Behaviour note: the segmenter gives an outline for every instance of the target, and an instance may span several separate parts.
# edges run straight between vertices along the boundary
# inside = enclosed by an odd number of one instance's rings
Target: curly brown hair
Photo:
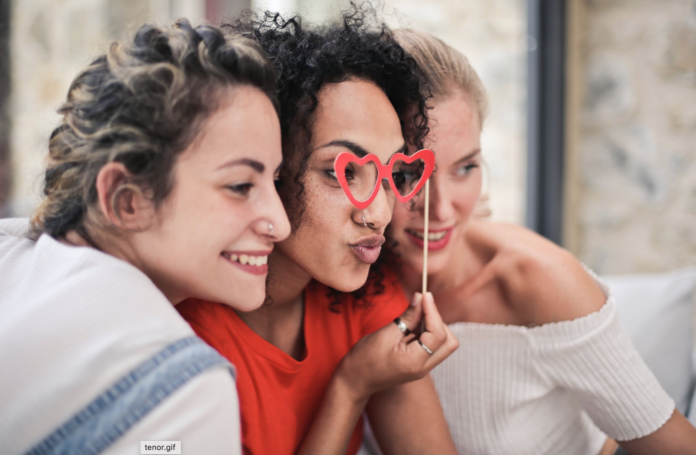
[[[379,20],[377,12],[368,1],[359,5],[353,4],[343,13],[340,21],[323,26],[304,23],[300,15],[286,19],[277,13],[265,12],[262,17],[244,16],[221,27],[231,32],[243,35],[259,43],[267,54],[277,73],[281,111],[280,121],[283,144],[283,165],[279,193],[295,231],[300,226],[304,207],[304,190],[303,179],[311,152],[312,129],[320,91],[326,85],[354,78],[373,82],[385,93],[399,117],[405,138],[420,147],[429,130],[426,103],[427,96],[422,88],[416,61],[408,55],[394,38],[389,28]]]

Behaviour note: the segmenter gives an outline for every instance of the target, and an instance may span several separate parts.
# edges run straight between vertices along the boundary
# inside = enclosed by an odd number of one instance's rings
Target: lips
[[[351,248],[358,259],[365,264],[372,264],[377,261],[378,258],[381,251],[381,247],[385,240],[384,236],[375,234],[364,238],[350,245]]]
[[[429,232],[428,239],[428,251],[436,251],[445,248],[450,241],[453,228],[443,228],[445,229],[431,230]],[[421,229],[404,229],[407,236],[418,248],[422,249],[424,244],[424,231]]]
[[[268,272],[268,266],[267,264],[268,256],[272,251],[226,251],[221,253],[221,256],[231,264],[244,271],[254,275],[266,275]]]

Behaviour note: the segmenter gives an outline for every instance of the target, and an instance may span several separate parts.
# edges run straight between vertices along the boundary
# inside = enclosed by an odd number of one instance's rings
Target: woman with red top
[[[197,333],[237,366],[244,451],[250,454],[356,454],[362,439],[361,414],[365,408],[384,453],[456,453],[428,372],[457,348],[457,344],[441,320],[430,295],[409,305],[394,275],[377,270],[365,286],[371,266],[377,259],[396,200],[388,185],[380,185],[376,199],[366,210],[355,209],[344,193],[334,173],[334,160],[343,151],[360,156],[372,153],[383,163],[406,148],[405,137],[418,144],[427,132],[427,118],[414,62],[406,56],[385,28],[368,28],[364,11],[345,16],[342,25],[308,31],[297,18],[285,22],[277,15],[268,15],[259,23],[238,23],[228,28],[254,39],[265,49],[278,72],[284,163],[278,189],[293,226],[291,237],[279,244],[269,257],[268,304],[253,312],[239,312],[222,304],[190,299],[177,307]],[[398,316],[413,331],[424,317],[426,329],[417,343],[405,328],[392,323]]]

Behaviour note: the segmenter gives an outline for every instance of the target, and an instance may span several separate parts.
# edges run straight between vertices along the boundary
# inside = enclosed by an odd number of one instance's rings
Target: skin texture
[[[299,229],[277,247],[269,258],[271,273],[268,290],[274,304],[246,313],[238,313],[247,325],[264,339],[298,360],[305,347],[302,326],[304,307],[302,292],[312,278],[342,291],[353,291],[362,286],[367,278],[370,266],[359,259],[351,245],[369,235],[383,236],[396,200],[388,185],[382,185],[374,202],[365,210],[355,209],[333,176],[333,162],[338,153],[356,151],[334,143],[338,140],[348,141],[377,156],[385,164],[394,153],[404,150],[405,145],[398,118],[386,95],[374,83],[353,79],[336,84],[328,84],[319,92],[317,113],[313,127],[312,153],[304,179],[305,210]],[[440,453],[456,453],[431,382],[423,379],[431,369],[457,348],[457,342],[443,323],[430,296],[422,302],[418,299],[401,318],[414,330],[425,317],[427,332],[422,335],[422,341],[435,352],[431,357],[411,337],[404,337],[394,323],[362,339],[341,362],[330,383],[321,408],[300,450],[302,454],[344,454],[356,421],[368,402],[382,391],[400,387],[406,382],[414,381],[400,393],[382,397],[380,403],[370,407],[410,415],[418,411],[412,407],[422,402],[408,397],[430,397],[429,407],[423,406],[424,415],[433,414],[424,431],[416,433],[392,425],[380,434],[386,441],[401,438],[405,453],[423,453],[429,447]],[[362,215],[370,225],[363,226]]]
[[[224,257],[222,253],[272,252],[274,242],[286,238],[290,231],[289,222],[274,186],[274,175],[281,162],[281,150],[279,121],[272,104],[262,92],[254,88],[243,86],[228,90],[222,94],[226,98],[220,109],[203,122],[199,135],[179,157],[173,171],[174,185],[171,193],[159,208],[155,209],[136,187],[116,192],[119,184],[128,178],[128,171],[120,163],[109,163],[98,173],[97,182],[100,215],[116,227],[109,232],[98,232],[93,235],[101,249],[134,265],[147,275],[174,305],[189,296],[222,302],[235,308],[246,311],[259,307],[265,299],[265,274],[257,275],[245,271]],[[75,233],[69,233],[67,240],[79,243]],[[271,235],[269,221],[274,227]]]
[[[367,209],[361,210],[354,207],[335,178],[333,167],[337,154],[352,151],[343,145],[330,145],[338,140],[347,140],[378,156],[381,162],[386,164],[394,153],[405,152],[405,145],[397,115],[386,96],[376,85],[362,81],[349,81],[341,84],[329,84],[322,90],[313,131],[312,152],[304,179],[306,207],[300,227],[289,239],[279,244],[276,256],[284,255],[305,272],[307,281],[313,277],[325,284],[341,291],[351,291],[357,289],[366,281],[370,265],[359,260],[350,246],[370,235],[382,235],[390,220],[396,199],[388,185],[383,185],[374,201]],[[317,241],[316,233],[323,233],[322,241]],[[365,227],[362,221],[362,215],[371,226]]]
[[[429,253],[429,287],[438,303],[438,309],[445,323],[468,322],[530,326],[575,319],[597,311],[604,305],[606,299],[600,288],[572,255],[551,242],[524,228],[476,219],[475,210],[481,187],[480,124],[470,97],[453,87],[453,95],[434,100],[430,118],[434,126],[426,144],[436,153],[437,171],[431,182],[430,230],[452,229],[452,237],[444,248]],[[408,207],[396,206],[389,236],[398,241],[398,250],[403,260],[402,285],[408,293],[414,293],[422,272],[422,253],[409,233],[424,229],[423,204],[410,211]],[[669,421],[653,434],[631,441],[619,442],[630,454],[675,454],[696,453],[696,431],[679,412],[675,411]],[[609,439],[602,453],[612,453],[617,445]]]
[[[403,149],[404,143],[397,115],[386,96],[376,85],[363,81],[348,81],[337,84],[328,84],[320,93],[318,110],[313,130],[312,154],[304,180],[305,209],[300,228],[283,242],[279,243],[269,258],[270,273],[269,292],[274,304],[240,316],[250,327],[265,339],[293,357],[299,358],[304,345],[300,335],[303,313],[302,292],[312,278],[341,291],[348,292],[358,289],[366,282],[370,267],[357,258],[350,245],[370,235],[382,235],[391,218],[395,198],[390,189],[382,187],[372,205],[366,211],[355,209],[333,175],[333,162],[339,153],[351,151],[343,146],[325,146],[337,140],[349,140],[386,162],[392,154]],[[364,212],[372,226],[365,227],[362,222]]]
[[[480,195],[482,178],[481,166],[480,125],[476,112],[465,95],[458,91],[455,96],[435,102],[433,108],[429,113],[431,131],[424,146],[433,150],[436,156],[436,170],[430,180],[431,193],[430,198],[430,232],[452,230],[450,243],[447,248],[429,252],[428,261],[429,271],[433,276],[437,276],[448,269],[453,260],[456,260],[464,242],[464,233]],[[399,243],[399,251],[410,268],[414,269],[418,274],[422,273],[422,244],[416,244],[406,230],[423,232],[424,223],[422,209],[422,194],[417,200],[416,210],[412,210],[412,206],[407,204],[396,206],[389,236]]]

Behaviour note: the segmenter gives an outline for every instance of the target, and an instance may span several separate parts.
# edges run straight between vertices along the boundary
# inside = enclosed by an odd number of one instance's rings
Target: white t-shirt
[[[0,220],[0,412],[0,453],[9,455],[24,453],[67,421],[125,375],[174,342],[195,335],[165,297],[141,271],[126,262],[91,248],[65,245],[45,234],[35,242],[23,237],[28,228],[28,219]],[[109,454],[140,454],[140,441],[181,441],[184,454],[241,454],[238,399],[233,376],[227,368],[211,368],[193,377],[147,414],[102,453]]]

